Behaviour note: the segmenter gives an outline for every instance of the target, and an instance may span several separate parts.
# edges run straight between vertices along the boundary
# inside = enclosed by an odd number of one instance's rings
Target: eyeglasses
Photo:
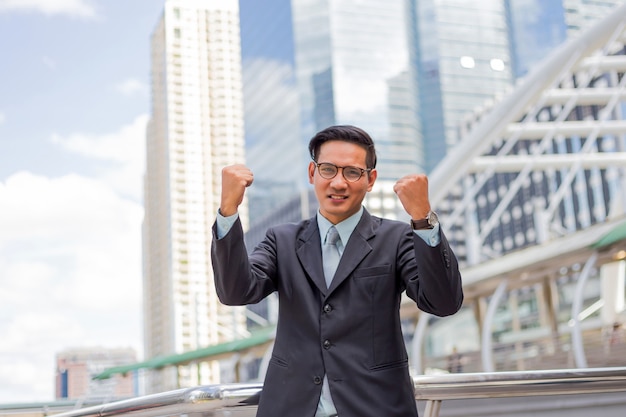
[[[349,182],[355,182],[359,180],[365,172],[369,173],[373,169],[363,169],[358,167],[350,166],[344,166],[346,167],[339,166],[329,163],[318,163],[314,161],[314,165],[315,164],[321,177],[325,179],[332,179],[337,175],[339,168],[341,168],[343,177]]]

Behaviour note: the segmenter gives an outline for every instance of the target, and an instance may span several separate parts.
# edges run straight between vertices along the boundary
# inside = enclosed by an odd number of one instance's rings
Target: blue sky
[[[0,403],[47,401],[54,398],[55,353],[68,348],[90,346],[113,347],[134,347],[141,356],[141,265],[142,177],[144,169],[145,128],[149,111],[149,39],[162,10],[163,0],[0,0],[0,192]]]

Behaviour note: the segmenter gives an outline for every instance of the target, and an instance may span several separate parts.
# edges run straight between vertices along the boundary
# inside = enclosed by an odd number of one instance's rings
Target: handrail
[[[587,394],[626,391],[626,367],[610,368],[551,370],[498,372],[492,373],[469,373],[436,375],[415,377],[416,400],[440,400],[482,398],[515,397],[547,395],[580,394]]]
[[[141,417],[158,417],[219,410],[225,408],[253,406],[255,410],[258,403],[258,396],[262,388],[262,383],[255,384],[232,384],[210,385],[181,389],[143,396],[84,408],[54,415],[58,417],[94,417],[131,415]]]
[[[441,401],[458,399],[515,397],[549,395],[609,393],[626,391],[626,367],[580,369],[451,374],[418,376],[414,378],[416,400],[426,401],[425,417],[434,417],[438,416]],[[202,386],[149,395],[71,411],[54,415],[58,417],[110,417],[114,416],[159,417],[221,410],[225,411],[240,408],[237,412],[237,416],[244,416],[243,412],[246,407],[250,410],[250,416],[255,415],[262,384],[227,384]]]
[[[425,417],[438,417],[442,400],[514,397],[605,393],[626,391],[626,367],[609,368],[523,371],[481,373],[447,374],[415,377],[415,400],[426,400]]]

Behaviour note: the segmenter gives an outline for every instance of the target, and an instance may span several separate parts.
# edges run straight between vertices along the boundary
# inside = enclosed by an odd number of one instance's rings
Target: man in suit
[[[308,167],[309,181],[314,187],[319,206],[317,216],[296,224],[286,224],[268,229],[263,241],[248,255],[244,244],[243,231],[237,213],[247,187],[253,183],[253,173],[242,164],[223,168],[221,204],[214,230],[212,257],[216,289],[221,302],[228,305],[255,304],[273,292],[279,293],[279,312],[275,342],[259,403],[257,417],[399,417],[418,416],[399,312],[402,292],[406,292],[421,310],[439,316],[452,315],[460,309],[463,299],[461,280],[457,261],[431,209],[428,197],[428,183],[426,175],[410,175],[398,180],[393,189],[412,220],[406,223],[372,216],[361,206],[366,193],[371,191],[377,177],[375,147],[367,132],[353,126],[331,126],[315,135],[308,144],[312,160]]]

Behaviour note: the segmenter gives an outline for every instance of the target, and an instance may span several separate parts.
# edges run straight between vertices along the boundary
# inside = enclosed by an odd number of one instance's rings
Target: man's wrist
[[[219,209],[218,207],[218,213],[225,217],[229,217],[234,215],[238,212],[236,208],[234,210],[232,209],[228,209],[228,207],[225,211],[221,206]]]
[[[417,219],[411,219],[410,223],[413,230],[418,230],[432,229],[439,224],[438,216],[434,211],[430,210],[427,214],[425,218]]]
[[[230,230],[238,218],[238,213],[227,217],[220,213],[220,209],[218,209],[218,214],[216,218],[217,234],[218,239],[223,238]]]

